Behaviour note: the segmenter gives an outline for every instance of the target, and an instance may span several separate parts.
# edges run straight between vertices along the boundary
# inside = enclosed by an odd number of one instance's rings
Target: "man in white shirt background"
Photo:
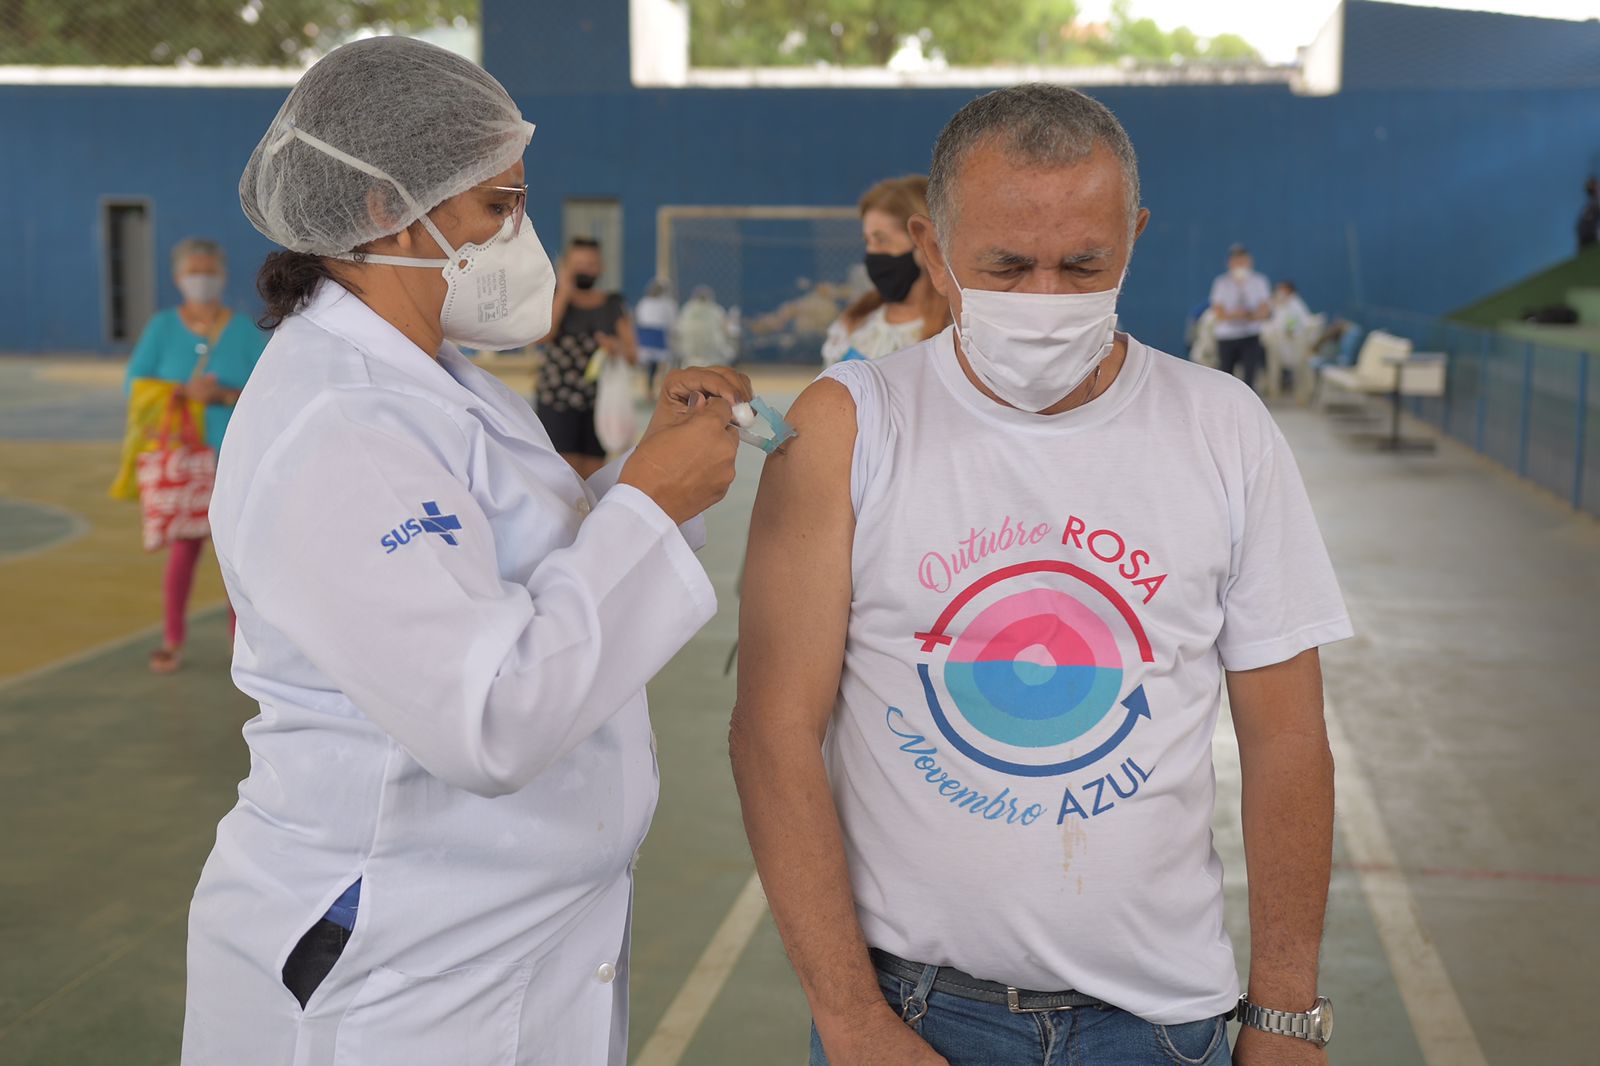
[[[1226,1016],[1243,1014],[1234,1066],[1325,1066],[1332,1007],[1317,995],[1318,956],[1331,861],[1332,783],[1317,647],[1350,635],[1349,621],[1291,453],[1258,397],[1230,377],[1153,350],[1115,328],[1115,306],[1135,242],[1146,223],[1132,144],[1106,107],[1065,86],[1023,85],[984,95],[954,117],[935,146],[927,216],[910,224],[931,276],[951,302],[955,327],[884,360],[838,363],[789,412],[800,436],[766,465],[753,518],[742,612],[739,688],[730,741],[747,830],[772,911],[813,1013],[812,1064],[1098,1066],[1229,1062]],[[1222,918],[1221,865],[1209,838],[1215,791],[1211,754],[1224,671],[1241,759],[1252,946],[1246,1004]]]
[[[1217,342],[1220,369],[1232,375],[1240,367],[1245,383],[1254,387],[1256,377],[1264,365],[1265,353],[1261,340],[1262,325],[1272,314],[1271,290],[1267,278],[1255,270],[1251,254],[1243,245],[1235,244],[1229,250],[1227,271],[1213,280],[1210,302],[1215,315],[1214,331]]]

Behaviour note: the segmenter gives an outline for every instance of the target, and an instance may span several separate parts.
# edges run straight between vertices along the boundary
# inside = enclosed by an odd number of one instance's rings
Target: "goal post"
[[[688,301],[696,292],[709,289],[715,302],[725,310],[741,362],[819,363],[822,342],[829,323],[869,285],[862,263],[864,251],[857,208],[847,206],[767,205],[669,205],[658,208],[656,274],[669,280],[679,302]]]

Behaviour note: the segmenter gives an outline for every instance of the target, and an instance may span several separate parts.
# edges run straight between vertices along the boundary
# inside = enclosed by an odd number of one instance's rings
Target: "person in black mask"
[[[1600,243],[1600,178],[1591,175],[1584,184],[1585,201],[1576,226],[1579,253]]]
[[[948,302],[931,286],[907,229],[910,218],[927,213],[927,178],[919,174],[881,181],[865,193],[858,204],[866,247],[865,266],[874,287],[845,310],[829,329],[822,352],[825,365],[849,359],[876,359],[938,334],[950,321]]]
[[[573,238],[561,262],[553,310],[553,330],[542,342],[546,354],[537,379],[535,409],[554,446],[583,479],[602,468],[607,453],[596,432],[594,422],[596,387],[593,376],[586,373],[598,349],[610,356],[637,363],[637,339],[622,295],[596,287],[605,269],[600,244],[590,237]]]

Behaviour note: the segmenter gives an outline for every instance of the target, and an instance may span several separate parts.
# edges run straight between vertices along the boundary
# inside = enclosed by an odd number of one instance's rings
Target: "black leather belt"
[[[978,978],[953,967],[939,967],[931,990],[970,1000],[1006,1006],[1014,1013],[1049,1012],[1081,1008],[1109,1009],[1110,1005],[1094,997],[1074,991],[1043,992],[1021,989]],[[874,947],[869,953],[878,971],[914,984],[922,980],[926,965],[909,961]]]

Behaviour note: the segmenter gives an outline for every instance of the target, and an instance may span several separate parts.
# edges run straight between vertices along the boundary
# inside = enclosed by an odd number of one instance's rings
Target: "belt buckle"
[[[1071,1010],[1072,1006],[1046,1007],[1023,1007],[1021,1003],[1019,989],[1007,985],[1006,994],[1008,1010],[1014,1014],[1041,1013],[1051,1013]]]

